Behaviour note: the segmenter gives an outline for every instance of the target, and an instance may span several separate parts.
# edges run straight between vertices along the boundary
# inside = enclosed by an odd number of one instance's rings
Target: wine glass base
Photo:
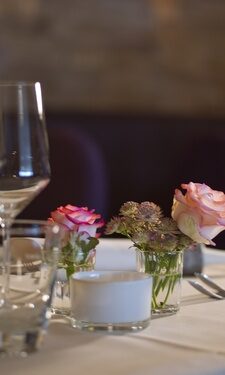
[[[42,328],[37,330],[31,331],[10,333],[4,332],[0,333],[1,335],[0,350],[0,357],[13,356],[26,357],[27,355],[36,351],[40,348],[45,332]]]

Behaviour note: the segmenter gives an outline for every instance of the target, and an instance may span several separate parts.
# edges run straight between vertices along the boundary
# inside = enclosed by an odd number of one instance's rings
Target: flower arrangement
[[[172,218],[164,217],[160,207],[152,202],[144,202],[140,203],[132,202],[127,202],[122,205],[119,212],[119,216],[114,217],[106,224],[106,234],[118,233],[124,235],[132,240],[135,246],[142,251],[179,251],[197,243],[201,243],[215,245],[212,239],[222,231],[225,230],[225,194],[215,190],[204,184],[190,182],[189,184],[182,184],[181,187],[187,191],[185,195],[178,189],[175,190],[171,214]]]
[[[205,184],[195,183],[191,182],[188,184],[182,184],[181,187],[187,191],[185,195],[178,189],[175,190],[174,202],[172,208],[172,217],[177,223],[179,230],[188,236],[194,241],[198,243],[203,243],[207,245],[215,245],[212,239],[225,229],[225,194],[220,191],[213,190]]]
[[[109,235],[115,233],[121,234],[130,239],[142,255],[144,260],[144,270],[153,276],[153,285],[152,308],[154,312],[174,312],[179,309],[178,302],[179,286],[182,273],[182,262],[181,258],[182,250],[190,247],[194,248],[197,243],[201,243],[209,245],[215,245],[212,239],[222,231],[225,230],[225,197],[224,193],[213,190],[205,184],[195,183],[191,182],[188,184],[182,184],[181,188],[187,191],[184,195],[178,188],[175,191],[172,208],[171,218],[163,216],[161,208],[153,202],[145,202],[139,203],[130,201],[123,204],[119,211],[119,215],[114,217],[107,223],[105,233]],[[176,302],[172,301],[175,293],[177,293]]]
[[[193,240],[180,231],[175,221],[171,218],[164,217],[162,213],[161,208],[152,202],[144,202],[140,203],[129,201],[122,205],[119,212],[119,216],[112,218],[107,224],[105,233],[109,235],[115,233],[122,234],[133,241],[135,247],[144,252],[151,251],[163,252],[164,251],[178,251],[192,244]]]
[[[78,270],[85,269],[87,270],[93,264],[95,256],[95,248],[99,242],[98,237],[101,235],[97,232],[99,228],[104,227],[104,222],[101,218],[101,214],[96,214],[94,210],[90,210],[86,207],[79,207],[68,204],[69,205],[58,207],[55,211],[51,212],[51,216],[48,220],[63,226],[65,231],[64,245],[62,249],[62,254],[59,263],[59,267],[66,268],[67,278]]]

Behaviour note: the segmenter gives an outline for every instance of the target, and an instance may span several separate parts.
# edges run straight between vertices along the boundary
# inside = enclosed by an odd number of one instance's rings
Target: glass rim
[[[46,229],[51,231],[57,235],[59,234],[63,234],[64,232],[64,228],[62,225],[55,222],[52,222],[48,220],[22,219],[16,219],[12,221],[12,222],[9,229],[10,233],[15,235],[16,234],[22,232],[20,231],[25,231],[30,236],[31,234],[34,238],[38,232],[38,234],[43,233],[45,233]]]
[[[0,86],[6,87],[27,86],[35,86],[37,84],[41,85],[42,84],[38,81],[29,81],[19,80],[17,81],[0,81]]]
[[[23,225],[24,223],[24,225],[28,224],[33,225],[31,224],[42,225],[46,225],[51,226],[55,225],[59,226],[59,224],[57,223],[46,220],[32,219],[15,219],[14,221],[13,219],[11,226],[15,225],[15,224],[19,225],[19,224]]]

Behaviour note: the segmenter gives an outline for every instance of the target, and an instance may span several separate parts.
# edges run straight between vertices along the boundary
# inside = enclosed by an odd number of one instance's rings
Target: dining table
[[[143,330],[118,332],[96,331],[92,332],[76,329],[71,326],[69,318],[53,317],[50,321],[47,333],[38,351],[25,357],[6,357],[0,358],[0,374],[14,375],[73,375],[77,374],[110,375],[161,375],[165,374],[182,375],[225,375],[225,298],[220,300],[214,299],[202,294],[193,288],[188,282],[193,276],[182,278],[182,294],[180,310],[176,314],[152,316],[149,326]],[[96,252],[96,269],[113,270],[134,270],[136,266],[135,252],[127,240],[117,239],[101,239]],[[225,289],[225,251],[203,246],[203,271],[210,276]]]

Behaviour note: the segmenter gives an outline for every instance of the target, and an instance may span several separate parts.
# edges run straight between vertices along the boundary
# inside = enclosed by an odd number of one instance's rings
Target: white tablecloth
[[[90,333],[75,330],[64,322],[52,321],[41,350],[25,359],[17,358],[6,358],[0,360],[0,374],[33,375],[47,374],[52,375],[92,374],[101,375],[146,375],[150,374],[157,375],[169,374],[178,375],[225,375],[225,300],[217,301],[202,295],[191,287],[184,278],[182,288],[182,304],[180,312],[171,316],[152,319],[150,326],[145,330],[134,333],[122,334]],[[107,268],[115,268],[118,261],[122,267],[133,268],[134,254],[129,255],[128,263],[126,263],[124,250],[127,254],[127,242],[107,242],[102,241],[98,252],[96,266],[99,270],[104,266],[102,254],[105,247],[104,255]],[[204,250],[205,271],[216,279],[225,288],[225,253],[214,250]],[[113,257],[110,248],[115,251]]]

